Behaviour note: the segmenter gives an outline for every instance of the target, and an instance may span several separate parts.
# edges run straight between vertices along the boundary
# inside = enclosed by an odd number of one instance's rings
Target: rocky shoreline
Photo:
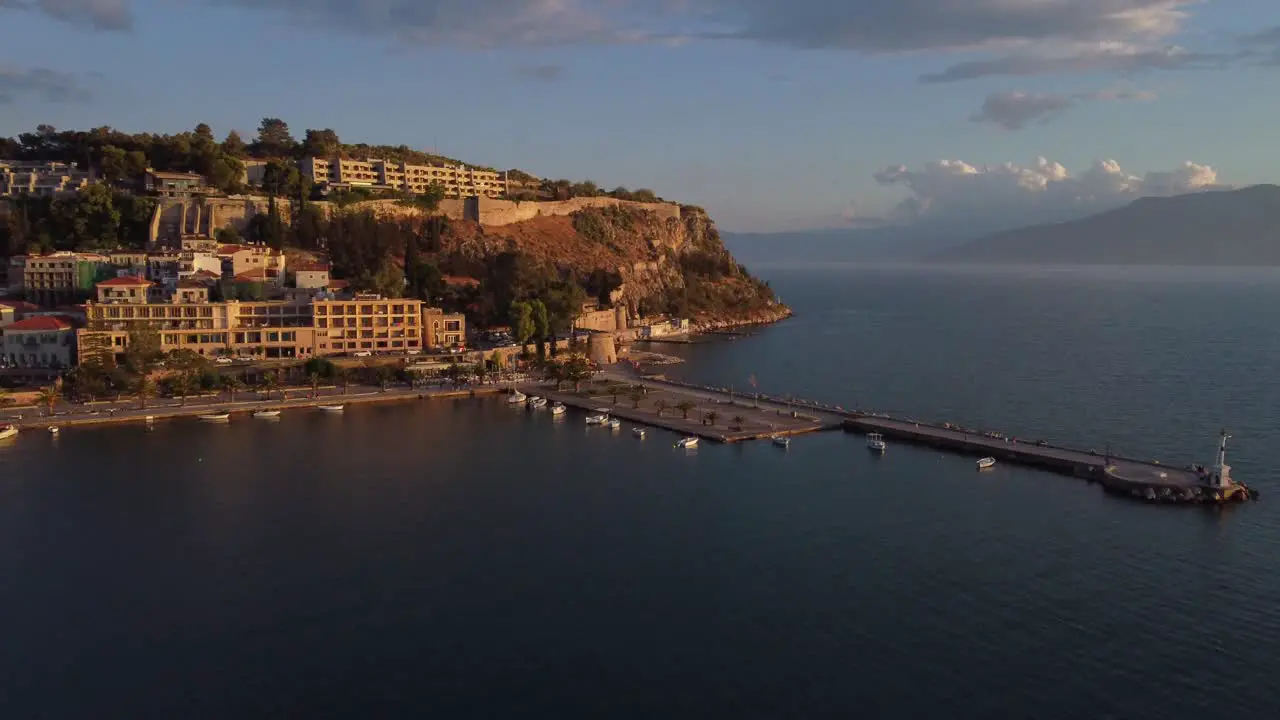
[[[795,314],[790,307],[779,303],[766,310],[753,311],[744,316],[733,318],[718,318],[697,320],[693,321],[693,332],[700,333],[739,329],[772,324],[791,318]]]

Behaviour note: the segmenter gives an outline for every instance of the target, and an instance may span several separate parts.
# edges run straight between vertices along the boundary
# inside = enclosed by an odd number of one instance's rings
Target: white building
[[[25,319],[6,326],[3,331],[3,356],[9,366],[21,368],[41,368],[58,369],[71,367],[75,356],[75,330],[71,324],[57,317],[40,316]]]
[[[328,287],[331,279],[329,265],[322,263],[312,263],[298,266],[295,272],[295,287],[299,289],[324,289]]]

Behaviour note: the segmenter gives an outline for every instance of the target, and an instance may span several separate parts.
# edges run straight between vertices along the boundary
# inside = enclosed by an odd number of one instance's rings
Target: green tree
[[[277,371],[269,371],[262,376],[261,387],[266,395],[266,399],[270,400],[273,392],[280,388],[280,379]]]
[[[237,245],[242,243],[243,239],[233,226],[227,226],[219,228],[215,234],[215,241],[220,245]]]
[[[308,374],[311,388],[311,396],[313,399],[317,397],[320,379],[320,376],[318,372],[313,371]]]
[[[732,422],[734,423],[734,430],[741,431],[746,421],[744,417],[740,415],[733,416]]]
[[[706,420],[709,425],[714,426],[720,415],[714,410],[709,412],[705,416]]]
[[[340,387],[344,395],[347,395],[350,379],[350,373],[346,368],[336,367],[334,373],[335,380]]]
[[[377,383],[382,391],[387,390],[393,375],[393,371],[385,365],[378,365],[374,371],[374,376]]]
[[[247,156],[248,150],[240,134],[236,130],[231,130],[226,137],[221,146],[222,153],[230,157],[239,158],[243,158]]]
[[[373,277],[372,288],[378,294],[388,298],[397,298],[403,295],[405,288],[405,277],[402,268],[395,262],[388,257],[383,262],[377,274]]]
[[[128,334],[126,350],[124,354],[126,367],[135,375],[142,376],[149,375],[163,355],[161,348],[161,340],[159,334],[153,330],[142,329],[132,331]]]
[[[146,410],[148,398],[156,396],[156,384],[149,376],[143,375],[137,379],[134,391],[135,395],[140,402],[140,407]]]
[[[257,139],[254,144],[254,153],[263,157],[287,157],[292,154],[297,144],[291,134],[287,123],[280,119],[267,117],[263,119],[259,127]]]
[[[532,308],[528,302],[519,301],[511,304],[510,309],[510,321],[513,339],[523,347],[535,333],[535,323]]]
[[[116,183],[128,176],[128,172],[126,168],[127,154],[124,149],[109,145],[102,149],[101,159],[99,161],[99,167],[103,179],[112,184]]]
[[[688,400],[680,401],[676,406],[676,409],[680,410],[683,414],[683,418],[687,420],[690,412],[691,411],[696,408],[696,404]]]
[[[244,390],[244,384],[238,376],[234,375],[225,375],[220,380],[221,388],[228,394],[229,402],[235,403],[236,393]]]
[[[559,365],[563,368],[563,376],[565,381],[574,383],[575,388],[575,392],[579,391],[581,382],[589,378],[591,374],[589,364],[585,357],[578,355],[573,355]]]
[[[659,199],[654,191],[646,188],[642,188],[635,191],[631,194],[631,199],[638,202],[652,203],[658,201]]]
[[[644,397],[642,393],[638,391],[632,391],[629,396],[629,397],[633,404],[633,409],[638,409],[640,404]]]
[[[318,130],[314,129],[306,129],[300,153],[304,157],[332,158],[337,156],[341,150],[342,144],[336,132],[331,129]]]

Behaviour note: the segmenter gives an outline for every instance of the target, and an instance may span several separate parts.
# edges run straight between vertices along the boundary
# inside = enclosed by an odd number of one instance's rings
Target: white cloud
[[[1220,183],[1213,167],[1186,162],[1171,171],[1149,172],[1141,176],[1126,173],[1115,160],[1100,160],[1083,173],[1073,174],[1062,165],[1042,157],[1027,167],[1009,163],[997,165],[973,165],[959,160],[938,160],[915,170],[900,165],[877,172],[874,179],[885,185],[903,185],[911,194],[895,208],[893,219],[899,223],[975,227],[987,229],[1066,220],[1116,207],[1143,196],[1166,196],[1226,187]]]
[[[1104,101],[1149,100],[1155,99],[1155,95],[1151,92],[1124,90],[1106,90],[1070,95],[1036,94],[1014,91],[991,94],[986,97],[981,108],[969,117],[972,122],[993,124],[1010,131],[1020,130],[1033,123],[1042,124],[1052,121],[1082,101]]]

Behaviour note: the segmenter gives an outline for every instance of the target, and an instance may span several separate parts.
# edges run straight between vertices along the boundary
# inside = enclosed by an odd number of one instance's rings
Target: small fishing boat
[[[783,436],[774,436],[771,438],[773,445],[783,448],[789,448],[790,438]]]
[[[48,432],[53,435],[56,435],[60,433],[60,429],[56,426],[48,426]]]
[[[613,418],[608,421],[608,426],[613,430],[619,430],[621,427],[621,422],[618,418]]]
[[[526,402],[527,396],[522,392],[513,389],[511,393],[508,395],[507,402],[512,405],[520,404]]]
[[[566,411],[566,405],[557,402],[550,407],[550,411],[552,415],[563,415]]]
[[[322,405],[318,406],[321,411],[332,413],[340,413],[344,412],[345,405],[340,404],[338,405]]]
[[[281,410],[262,409],[263,410],[258,410],[253,413],[253,418],[268,419],[273,419],[281,417]]]
[[[19,431],[17,427],[9,424],[0,425],[0,440],[6,440],[15,437]]]
[[[646,435],[646,429],[641,427],[634,427],[633,430],[633,436],[639,439],[644,439]]]
[[[978,470],[984,470],[992,467],[997,463],[994,457],[985,457],[977,461],[976,466]]]
[[[224,412],[222,413],[212,413],[199,415],[198,417],[201,421],[210,422],[227,422],[231,418],[229,413]]]
[[[608,415],[603,414],[595,414],[586,417],[585,421],[587,425],[606,425],[609,421]]]
[[[542,399],[541,397],[534,395],[526,395],[526,404],[531,405]]]
[[[547,399],[541,397],[537,397],[530,400],[528,407],[532,409],[538,409],[545,408],[548,404]]]
[[[697,447],[699,440],[697,437],[690,436],[688,437],[682,438],[675,443],[675,448],[692,449]]]
[[[867,441],[867,446],[870,451],[882,453],[886,451],[887,447],[882,434],[878,433],[868,433],[866,437]]]

